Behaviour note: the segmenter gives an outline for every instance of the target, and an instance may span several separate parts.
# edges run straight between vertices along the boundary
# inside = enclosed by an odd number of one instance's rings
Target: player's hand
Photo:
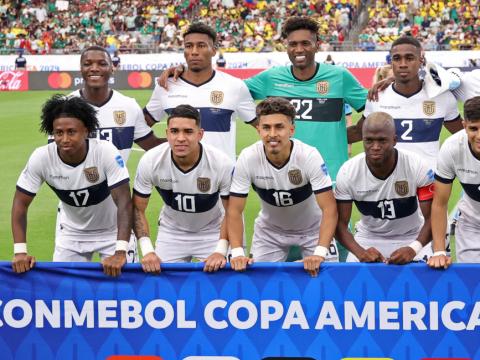
[[[230,264],[232,269],[236,271],[245,271],[247,267],[247,265],[249,265],[253,264],[253,259],[249,258],[245,256],[238,256],[230,259]]]
[[[437,256],[433,256],[428,259],[427,264],[432,268],[441,268],[446,269],[452,264],[452,260],[451,257],[443,255],[439,255]]]
[[[126,252],[124,251],[116,251],[115,254],[109,257],[105,258],[102,262],[104,274],[108,275],[109,276],[116,277],[120,275],[121,273],[121,269],[126,262]]]
[[[209,256],[205,261],[205,263],[203,271],[206,272],[215,272],[222,268],[224,268],[226,264],[226,257],[219,253],[215,252]]]
[[[354,254],[359,260],[360,262],[369,263],[379,262],[383,262],[386,260],[385,259],[381,253],[375,248],[371,247],[358,254]]]
[[[176,67],[171,67],[163,71],[160,75],[157,80],[158,85],[162,87],[166,90],[168,90],[168,78],[172,77],[173,75],[173,80],[175,81],[181,76],[185,69],[183,65],[181,64]]]
[[[151,252],[143,256],[143,257],[141,261],[143,271],[147,273],[159,274],[161,271],[161,261],[159,257],[157,256],[155,252]]]
[[[402,247],[394,251],[386,261],[387,264],[394,264],[401,265],[406,264],[412,262],[416,255],[415,251],[411,248],[411,247],[407,246],[406,247]]]
[[[312,277],[316,277],[318,274],[320,267],[321,263],[325,261],[325,257],[314,255],[310,255],[312,256],[308,256],[303,259],[304,267],[305,271],[311,275]]]
[[[385,90],[390,84],[394,82],[394,77],[392,76],[378,82],[372,85],[368,92],[367,98],[371,101],[378,101],[379,98],[378,95],[379,92]]]
[[[25,253],[18,253],[20,254],[15,254],[13,259],[12,262],[12,268],[15,273],[23,273],[28,271],[34,267],[35,263],[35,257],[29,255]]]

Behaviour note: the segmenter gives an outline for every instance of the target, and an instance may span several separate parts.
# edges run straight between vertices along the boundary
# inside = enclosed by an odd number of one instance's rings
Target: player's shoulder
[[[468,146],[468,140],[466,132],[464,128],[456,133],[451,135],[443,142],[442,147],[442,148],[447,149],[449,149],[453,151],[455,149],[459,149],[465,146]]]
[[[170,153],[170,146],[168,142],[165,142],[152,148],[146,151],[143,155],[141,159],[154,159],[162,157],[165,153]]]
[[[428,168],[428,164],[422,157],[411,151],[406,149],[396,149],[397,153],[398,153],[397,166],[401,166],[407,168],[417,168],[421,166],[427,166]]]
[[[216,70],[214,75],[211,81],[211,85],[216,86],[218,86],[224,89],[228,89],[233,92],[234,92],[239,88],[246,87],[244,81],[225,72]]]
[[[127,96],[116,90],[112,90],[112,102],[116,104],[122,104],[125,106],[129,106],[136,107],[140,108],[140,107],[136,99],[132,97]]]
[[[245,159],[245,158],[249,159],[253,159],[252,158],[256,159],[260,158],[263,153],[264,155],[263,145],[262,141],[258,139],[258,141],[242,149],[239,155],[239,160],[240,158]]]
[[[310,145],[300,140],[296,139],[290,139],[293,143],[292,154],[293,154],[298,157],[303,157],[308,158],[313,156],[316,157],[320,156],[321,158],[321,154],[316,147]]]
[[[358,171],[361,167],[365,167],[366,165],[365,154],[366,153],[362,152],[349,159],[341,165],[340,169],[338,174],[343,173],[341,174],[346,173],[348,174],[353,172],[354,171]]]

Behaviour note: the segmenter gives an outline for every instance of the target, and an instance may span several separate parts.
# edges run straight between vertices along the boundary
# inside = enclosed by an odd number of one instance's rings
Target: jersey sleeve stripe
[[[247,194],[243,194],[232,192],[230,192],[230,196],[245,198],[248,196],[248,192]]]
[[[133,141],[138,144],[138,142],[140,142],[144,140],[149,137],[153,136],[153,131],[150,131],[149,133],[144,136],[139,138]]]
[[[146,114],[150,116],[155,122],[159,122],[160,120],[155,119],[155,117],[148,111],[146,107],[144,107],[143,110],[144,114]]]
[[[151,194],[145,194],[140,192],[134,188],[133,191],[134,194],[138,196],[143,198],[147,198],[151,196]]]
[[[322,193],[333,189],[332,185],[321,189],[316,190],[312,191],[316,194]]]
[[[361,112],[365,109],[365,105],[363,105],[363,106],[357,109],[354,110],[357,112]]]
[[[19,192],[21,192],[26,195],[33,197],[37,196],[35,195],[37,194],[28,191],[24,189],[17,185],[16,188]]]
[[[109,190],[111,190],[120,186],[124,184],[129,182],[129,178],[128,177],[124,179],[110,186],[109,185]]]
[[[445,184],[449,184],[453,183],[454,179],[450,179],[444,178],[440,176],[437,174],[434,175],[435,179],[436,180],[440,182]]]
[[[255,121],[256,121],[257,118],[256,117],[251,120],[247,121],[244,122],[247,124],[251,124]]]
[[[231,195],[220,195],[221,198],[226,200],[230,198],[228,197]]]
[[[348,199],[350,200],[344,199],[336,199],[336,202],[339,203],[352,203],[353,201],[353,199]]]

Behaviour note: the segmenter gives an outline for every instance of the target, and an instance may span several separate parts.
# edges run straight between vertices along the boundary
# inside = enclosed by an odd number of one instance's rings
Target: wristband
[[[447,256],[446,251],[435,251],[432,256],[442,256],[440,255],[446,256],[446,254]]]
[[[228,240],[224,239],[220,239],[217,244],[216,248],[214,252],[217,253],[219,253],[225,257],[226,257],[228,252],[229,244]]]
[[[407,246],[411,248],[415,251],[416,256],[421,250],[422,250],[423,246],[418,240],[416,240],[414,241]]]
[[[245,257],[245,253],[243,248],[242,247],[239,247],[231,249],[231,254],[232,258],[241,257]]]
[[[143,256],[144,256],[155,251],[151,242],[151,239],[147,236],[145,236],[138,239],[138,240],[141,250]]]
[[[27,254],[27,243],[14,243],[14,254],[19,254],[23,253]]]
[[[116,243],[116,251],[123,251],[127,252],[128,248],[128,246],[129,242],[124,240],[117,240]]]
[[[328,249],[326,247],[319,245],[317,246],[316,246],[315,250],[313,254],[313,255],[318,256],[325,258],[327,258],[326,257],[328,253]]]

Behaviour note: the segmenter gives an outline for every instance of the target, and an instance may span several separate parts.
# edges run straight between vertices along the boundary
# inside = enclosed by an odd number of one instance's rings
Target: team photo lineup
[[[395,38],[389,49],[389,64],[377,70],[371,89],[365,89],[346,67],[314,60],[324,41],[324,29],[312,16],[288,16],[281,25],[281,42],[292,65],[271,67],[243,81],[221,70],[222,65],[213,61],[223,46],[215,29],[203,21],[189,23],[182,34],[185,65],[167,68],[160,75],[142,110],[139,100],[111,88],[109,80],[115,71],[114,57],[104,46],[89,44],[77,55],[83,83],[82,88],[70,93],[48,95],[36,111],[39,121],[34,123],[44,135],[45,145],[30,148],[23,170],[17,176],[11,208],[11,231],[13,239],[13,272],[35,271],[35,254],[29,245],[37,240],[27,236],[27,214],[33,213],[36,196],[43,188],[50,188],[57,200],[44,205],[56,213],[53,253],[48,260],[59,262],[101,261],[105,275],[119,276],[126,263],[140,263],[144,272],[160,275],[163,263],[203,262],[205,272],[215,272],[229,265],[235,271],[246,271],[253,262],[299,261],[310,276],[318,276],[323,262],[359,262],[401,265],[419,261],[434,269],[446,269],[453,263],[480,263],[480,70],[465,73],[457,69],[447,69],[426,60],[424,44],[409,33]],[[248,145],[237,151],[240,126],[248,128]],[[247,217],[247,201],[256,196],[259,212]],[[134,149],[140,159],[136,168],[127,167]],[[453,194],[455,178],[463,190],[458,200]],[[155,197],[161,197],[162,208],[151,207]],[[351,144],[362,150],[351,156]],[[11,258],[11,246],[3,261]],[[442,129],[448,133],[442,144]],[[352,123],[352,111],[358,116]]]

